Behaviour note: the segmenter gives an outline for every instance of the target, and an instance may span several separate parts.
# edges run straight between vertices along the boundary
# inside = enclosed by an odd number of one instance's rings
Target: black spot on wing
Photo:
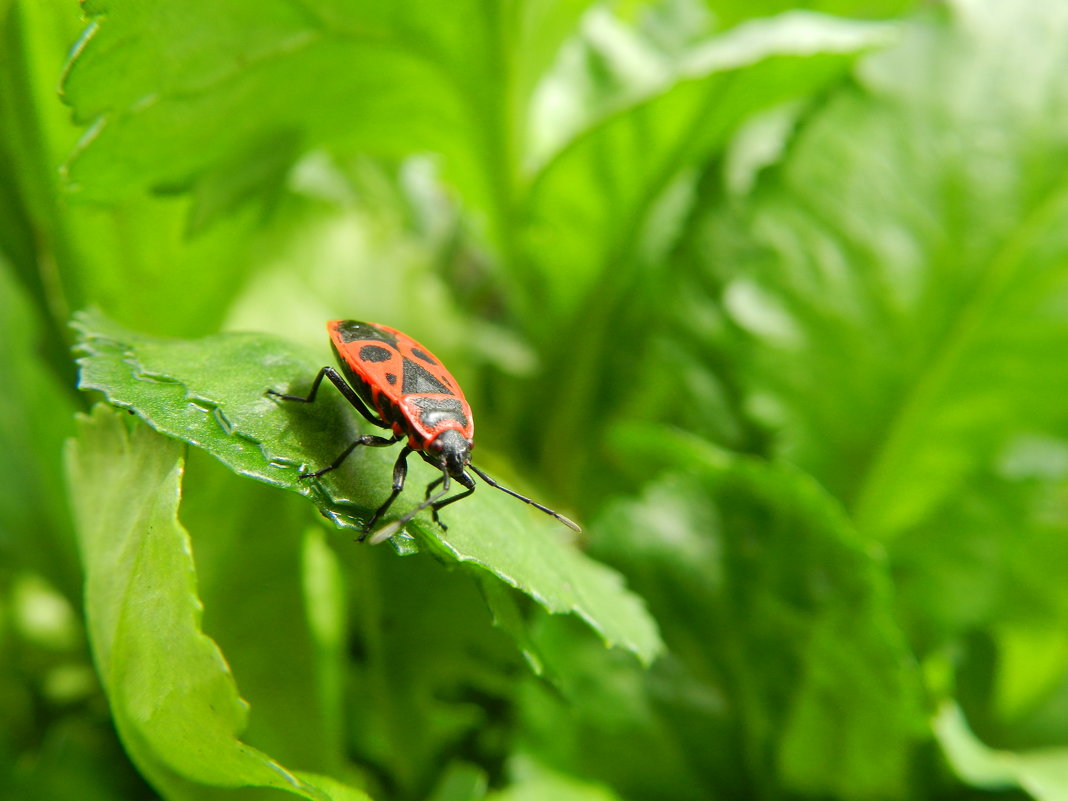
[[[388,361],[392,358],[393,353],[389,349],[374,345],[365,345],[360,348],[359,357],[361,361],[378,363]]]
[[[386,378],[387,382],[392,386],[396,385],[397,379],[397,375],[393,373],[387,373]]]
[[[345,343],[362,340],[372,340],[381,341],[396,346],[396,336],[369,323],[351,320],[341,321],[337,327],[338,334],[342,342]]]
[[[459,399],[449,398],[413,398],[411,402],[422,410],[420,417],[421,421],[427,428],[432,429],[444,422],[450,420],[458,422],[461,426],[466,427],[469,423],[463,412],[463,407]]]
[[[453,394],[451,390],[443,384],[428,371],[420,365],[404,357],[403,362],[403,380],[402,391],[404,395],[437,393],[444,394]]]
[[[412,354],[421,360],[431,365],[435,366],[438,364],[434,358],[421,349],[413,347],[411,350]]]

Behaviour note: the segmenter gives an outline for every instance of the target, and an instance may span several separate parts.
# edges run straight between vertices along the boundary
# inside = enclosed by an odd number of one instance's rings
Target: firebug
[[[421,511],[431,508],[433,520],[445,530],[438,512],[446,506],[472,494],[476,486],[469,469],[487,483],[553,517],[576,531],[582,530],[570,519],[535,501],[505,487],[470,462],[474,431],[472,411],[455,378],[427,348],[402,332],[378,323],[341,320],[326,324],[333,349],[344,376],[329,366],[323,367],[314,380],[307,396],[284,394],[270,388],[267,393],[286,401],[313,402],[324,377],[330,380],[352,406],[372,425],[392,432],[391,438],[369,434],[358,437],[331,463],[318,471],[300,474],[300,479],[315,478],[339,467],[358,446],[386,447],[406,438],[393,468],[392,492],[366,523],[368,533],[386,512],[403,489],[407,471],[407,458],[413,451],[443,474],[427,486],[425,501],[370,536],[373,545],[392,537]],[[448,497],[454,479],[465,489]]]

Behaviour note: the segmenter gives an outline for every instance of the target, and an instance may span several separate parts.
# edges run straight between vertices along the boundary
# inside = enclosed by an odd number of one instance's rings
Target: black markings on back
[[[463,407],[460,401],[454,398],[421,398],[412,398],[411,402],[422,410],[420,417],[422,424],[429,429],[433,429],[445,421],[455,421],[465,428],[469,422],[463,412]]]
[[[421,349],[413,347],[411,350],[412,354],[421,360],[431,365],[437,365],[435,359]]]
[[[409,359],[403,358],[403,380],[402,391],[404,395],[437,393],[444,394],[453,394],[450,389],[443,384],[423,367]]]
[[[388,383],[392,386],[396,385],[397,379],[397,375],[393,373],[387,373],[385,377]]]
[[[396,347],[396,336],[369,323],[351,320],[347,320],[339,323],[336,330],[342,342],[347,343],[362,340],[372,340],[385,342]]]
[[[361,361],[378,363],[388,361],[392,358],[392,351],[386,348],[375,345],[365,345],[360,348],[359,357]]]

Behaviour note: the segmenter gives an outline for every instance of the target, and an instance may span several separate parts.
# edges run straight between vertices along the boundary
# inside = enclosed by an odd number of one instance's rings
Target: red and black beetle
[[[470,462],[474,431],[471,409],[455,379],[429,350],[404,333],[377,323],[342,320],[326,324],[333,348],[344,377],[331,367],[323,367],[316,377],[307,396],[291,395],[267,389],[267,393],[284,400],[312,403],[324,377],[329,379],[356,410],[373,425],[393,432],[390,438],[369,434],[358,437],[331,464],[315,472],[300,474],[300,478],[315,478],[335,469],[359,446],[385,447],[407,438],[393,469],[392,493],[367,522],[365,530],[370,531],[403,489],[407,471],[407,456],[414,451],[443,474],[427,486],[425,501],[372,535],[372,544],[387,540],[424,509],[431,508],[433,520],[445,529],[438,510],[475,492],[475,482],[466,471],[468,467],[486,483],[550,515],[576,531],[582,530],[572,520],[498,483]],[[465,488],[462,492],[447,498],[453,478]]]

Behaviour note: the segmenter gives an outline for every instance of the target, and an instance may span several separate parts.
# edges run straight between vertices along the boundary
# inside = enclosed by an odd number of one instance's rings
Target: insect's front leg
[[[425,493],[424,500],[428,500],[430,497],[434,489],[438,486],[445,480],[445,476],[442,475],[428,485]]]
[[[371,538],[372,545],[385,541],[398,532],[413,519],[419,513],[427,508],[431,508],[436,516],[435,505],[450,491],[450,475],[443,470],[443,475],[431,483],[425,500],[417,506],[396,520],[384,526],[373,534]],[[443,488],[435,494],[430,494],[434,487],[442,483],[444,484]],[[396,492],[387,502],[387,506],[395,496]],[[444,525],[437,521],[444,529]],[[426,459],[425,454],[421,454]]]
[[[461,499],[470,496],[475,490],[476,485],[473,479],[465,473],[460,473],[456,478],[459,483],[466,488],[465,491],[431,504],[432,516],[433,521],[438,524],[443,531],[447,531],[447,525],[440,520],[439,511],[441,508]],[[432,489],[444,480],[444,476],[428,485],[426,498],[429,499]]]
[[[428,503],[434,490],[446,479],[444,474],[427,485],[424,500],[424,505]],[[441,527],[443,531],[447,530],[447,526],[441,522],[437,513],[437,509],[432,507],[432,518],[435,523]]]

